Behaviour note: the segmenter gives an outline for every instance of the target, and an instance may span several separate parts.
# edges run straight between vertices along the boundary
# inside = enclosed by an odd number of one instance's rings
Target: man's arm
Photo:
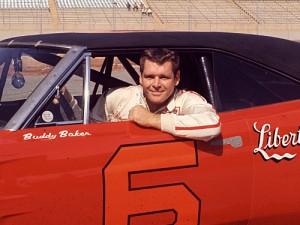
[[[67,86],[63,86],[60,91],[61,93],[64,97],[70,106],[74,114],[76,120],[81,120],[82,118],[82,111],[79,105],[78,104],[77,100],[75,99],[73,95],[71,95],[71,94],[66,87]]]
[[[200,96],[191,94],[190,96],[183,101],[181,109],[180,115],[174,114],[155,114],[148,111],[147,109],[140,105],[138,105],[132,108],[129,113],[129,120],[137,123],[142,126],[155,128],[171,134],[175,136],[188,138],[192,139],[208,141],[213,138],[219,135],[221,130],[221,125],[219,119],[219,117],[211,105],[207,103],[205,99]]]
[[[193,92],[183,93],[180,105],[180,111],[179,115],[171,114],[161,114],[161,130],[172,134],[175,136],[184,137],[199,140],[208,141],[213,138],[219,135],[221,131],[221,124],[214,108],[201,96]]]
[[[185,115],[165,114],[161,114],[161,130],[172,134],[179,137],[184,137],[192,139],[207,141],[219,135],[221,130],[221,125],[219,119],[217,115],[213,113],[196,113],[198,114]]]

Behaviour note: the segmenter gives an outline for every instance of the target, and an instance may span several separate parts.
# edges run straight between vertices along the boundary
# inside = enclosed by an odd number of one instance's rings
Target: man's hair
[[[164,64],[166,62],[170,61],[172,65],[172,70],[174,74],[174,75],[178,72],[180,63],[180,59],[177,53],[175,53],[175,52],[165,48],[152,48],[144,50],[144,51],[141,56],[140,61],[140,72],[143,73],[144,69],[144,65],[146,60],[148,60],[156,63],[160,65]]]

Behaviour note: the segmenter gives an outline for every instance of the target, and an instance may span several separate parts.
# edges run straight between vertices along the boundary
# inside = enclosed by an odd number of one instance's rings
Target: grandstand
[[[300,0],[127,0],[12,0],[0,0],[0,27],[4,30],[6,35],[22,33],[38,33],[72,31],[86,31],[93,32],[123,30],[177,30],[218,31],[239,32],[268,34],[292,39],[300,39]],[[128,10],[126,4],[128,2],[132,5],[136,2],[139,6],[150,7],[153,11],[152,16],[142,15],[141,7],[137,12],[132,10]]]
[[[37,0],[33,1],[33,0],[29,1],[5,0],[1,0],[0,3],[0,12],[1,22],[5,24],[26,23],[33,24],[37,22],[35,21],[39,21],[43,23],[52,23],[52,20],[51,15],[49,11],[48,0]]]
[[[272,1],[268,0],[261,1],[249,0],[236,0],[236,3],[252,17],[256,19],[259,23],[264,24],[300,24],[300,1],[286,0],[276,0]]]
[[[189,20],[195,23],[250,23],[254,20],[251,17],[245,13],[231,1],[217,0],[212,1],[210,0],[204,0],[200,1],[194,0],[188,1],[184,0],[168,1],[152,0],[148,0],[149,4],[153,7],[154,11],[156,12],[164,23],[178,23],[182,22],[185,23],[189,21]]]
[[[111,0],[93,1],[86,0],[76,1],[58,0],[56,1],[58,8],[58,16],[60,21],[65,24],[88,24],[91,26],[96,25],[101,26],[108,29],[114,26],[114,30],[118,28],[122,30],[125,23],[127,27],[142,29],[141,22],[143,26],[144,24],[153,25],[153,19],[146,17],[142,17],[141,12],[134,12],[131,10],[129,11],[126,7],[126,0],[112,1]],[[142,2],[140,0],[136,1],[139,6]],[[134,1],[128,1],[133,5]]]

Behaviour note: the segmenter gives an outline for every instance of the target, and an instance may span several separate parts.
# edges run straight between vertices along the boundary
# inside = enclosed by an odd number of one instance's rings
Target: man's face
[[[140,84],[142,85],[145,97],[149,106],[151,111],[156,110],[166,103],[166,102],[174,92],[175,86],[179,85],[180,78],[180,74],[179,70],[174,76],[172,69],[172,64],[168,61],[161,65],[158,64],[149,60],[146,60],[144,66],[144,70],[140,78]]]

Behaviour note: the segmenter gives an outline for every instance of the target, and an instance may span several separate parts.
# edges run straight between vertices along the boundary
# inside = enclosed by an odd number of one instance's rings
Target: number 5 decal
[[[127,146],[120,148],[108,163],[103,170],[104,184],[104,225],[123,225],[130,224],[133,218],[141,220],[138,224],[145,224],[145,219],[150,215],[155,215],[156,220],[165,213],[172,214],[174,219],[166,224],[187,225],[195,225],[200,223],[200,201],[194,193],[180,180],[176,183],[151,186],[145,186],[137,188],[133,188],[131,184],[132,175],[137,173],[142,175],[146,181],[148,172],[155,171],[162,171],[178,169],[183,170],[188,167],[194,167],[198,165],[197,154],[193,141],[187,141],[183,142],[167,142],[152,144]],[[161,217],[160,222],[164,220]]]

